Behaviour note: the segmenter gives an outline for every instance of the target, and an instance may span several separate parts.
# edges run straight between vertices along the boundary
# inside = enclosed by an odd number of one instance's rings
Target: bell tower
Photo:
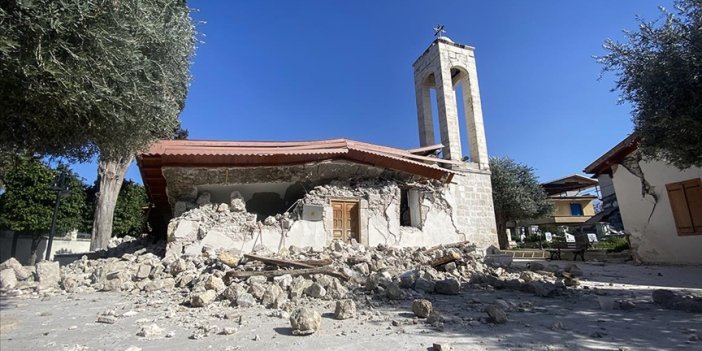
[[[462,139],[460,133],[456,88],[462,86],[462,98],[467,136],[465,140],[469,146],[471,168],[489,169],[488,159],[476,65],[473,47],[455,43],[447,37],[440,35],[443,31],[442,25],[437,32],[438,36],[418,59],[413,63],[420,139],[421,147],[435,144],[431,97],[430,89],[435,89],[439,126],[443,159],[455,161],[462,161]],[[461,165],[452,165],[453,168],[461,168]]]

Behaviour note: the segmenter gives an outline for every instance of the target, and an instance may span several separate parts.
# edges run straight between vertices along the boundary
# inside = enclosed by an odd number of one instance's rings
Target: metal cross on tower
[[[445,28],[445,26],[441,24],[439,24],[434,28],[433,29],[435,33],[434,36],[438,37],[442,37],[443,35],[446,31],[444,28]]]

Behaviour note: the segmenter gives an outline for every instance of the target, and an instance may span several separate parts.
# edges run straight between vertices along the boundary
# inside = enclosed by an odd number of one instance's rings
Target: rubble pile
[[[338,307],[337,317],[343,319],[355,315],[356,304],[364,305],[373,300],[393,301],[422,299],[432,294],[459,294],[463,286],[469,285],[480,288],[506,288],[520,290],[546,297],[565,292],[567,280],[577,280],[576,275],[581,272],[573,264],[561,272],[556,265],[547,267],[534,263],[527,272],[493,263],[475,251],[473,246],[465,242],[430,248],[397,248],[380,245],[371,249],[359,244],[336,241],[324,249],[301,248],[292,246],[277,255],[263,248],[251,254],[243,254],[234,250],[218,251],[207,248],[199,255],[159,256],[163,251],[163,243],[149,244],[146,238],[127,240],[110,248],[109,252],[120,256],[90,259],[86,256],[61,268],[57,262],[41,261],[34,267],[24,267],[13,258],[0,265],[0,289],[17,293],[24,291],[61,289],[67,292],[113,291],[170,293],[172,297],[194,308],[205,307],[216,301],[223,301],[242,308],[260,305],[270,308],[291,311],[305,301],[316,299],[344,302]]]

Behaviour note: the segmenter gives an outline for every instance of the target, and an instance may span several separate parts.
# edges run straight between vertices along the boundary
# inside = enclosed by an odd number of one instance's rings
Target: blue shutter
[[[572,203],[570,204],[571,214],[573,216],[582,216],[584,215],[582,207],[582,205],[578,203]]]

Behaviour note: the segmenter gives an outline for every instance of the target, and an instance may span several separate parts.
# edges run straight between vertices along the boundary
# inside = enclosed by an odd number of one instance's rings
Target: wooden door
[[[333,239],[336,239],[346,241],[350,241],[352,238],[359,242],[358,227],[359,209],[358,202],[344,201],[332,201],[333,215]]]

